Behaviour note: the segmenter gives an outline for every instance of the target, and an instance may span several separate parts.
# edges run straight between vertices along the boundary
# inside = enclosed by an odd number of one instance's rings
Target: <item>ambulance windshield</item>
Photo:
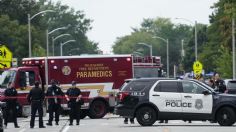
[[[14,81],[15,75],[16,75],[16,71],[10,70],[5,70],[7,71],[2,71],[4,72],[0,73],[0,88],[7,88],[8,83]]]

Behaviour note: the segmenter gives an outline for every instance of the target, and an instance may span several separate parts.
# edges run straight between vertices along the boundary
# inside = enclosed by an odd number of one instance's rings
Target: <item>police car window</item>
[[[207,89],[205,89],[199,85],[198,85],[194,83],[193,84],[194,87],[193,92],[196,94],[202,94],[204,90],[205,91]]]
[[[158,82],[160,83],[160,87],[159,91],[162,92],[177,92],[178,91],[178,87],[177,82],[173,81],[164,81],[162,82]]]
[[[123,91],[141,91],[145,89],[146,87],[150,87],[151,86],[153,82],[151,81],[133,81],[129,83],[127,83],[129,84],[125,86],[122,90]]]
[[[192,82],[182,82],[183,92],[186,93],[193,93],[195,88],[196,87],[194,87]]]
[[[154,90],[154,91],[159,92],[161,91],[161,87],[159,82],[155,87]]]
[[[205,89],[203,87],[192,82],[182,82],[183,92],[186,93],[203,94],[201,93],[207,89]]]

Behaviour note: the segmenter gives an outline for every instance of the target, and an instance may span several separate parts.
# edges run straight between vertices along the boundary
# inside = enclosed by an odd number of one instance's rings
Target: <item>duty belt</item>
[[[31,100],[34,101],[42,101],[40,100]]]

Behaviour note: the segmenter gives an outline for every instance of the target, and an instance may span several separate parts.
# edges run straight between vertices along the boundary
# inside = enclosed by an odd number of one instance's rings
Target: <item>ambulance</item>
[[[143,77],[156,77],[161,76],[162,67],[161,62],[161,58],[157,56],[149,57],[138,57],[131,55],[83,55],[81,56],[64,56],[24,58],[20,67],[15,67],[4,70],[0,72],[1,76],[0,81],[0,101],[4,99],[4,91],[9,83],[10,82],[17,89],[18,93],[18,100],[19,104],[18,109],[18,113],[23,116],[30,116],[30,104],[28,103],[26,98],[28,94],[30,89],[34,86],[34,81],[39,81],[44,91],[46,91],[49,86],[50,88],[50,81],[53,79],[57,81],[60,88],[65,92],[71,87],[71,81],[77,81],[77,87],[81,89],[82,93],[82,98],[84,101],[82,108],[81,118],[88,116],[91,118],[100,118],[104,117],[107,113],[113,109],[116,103],[115,94],[118,93],[120,88],[126,79],[132,78]],[[64,110],[68,110],[66,99],[62,97],[63,100],[62,107]]]

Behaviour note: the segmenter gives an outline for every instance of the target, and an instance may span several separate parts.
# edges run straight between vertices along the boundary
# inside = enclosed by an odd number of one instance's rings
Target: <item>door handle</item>
[[[192,96],[183,96],[186,98],[192,98]]]
[[[154,96],[159,96],[161,95],[153,94],[155,95],[151,95]]]

